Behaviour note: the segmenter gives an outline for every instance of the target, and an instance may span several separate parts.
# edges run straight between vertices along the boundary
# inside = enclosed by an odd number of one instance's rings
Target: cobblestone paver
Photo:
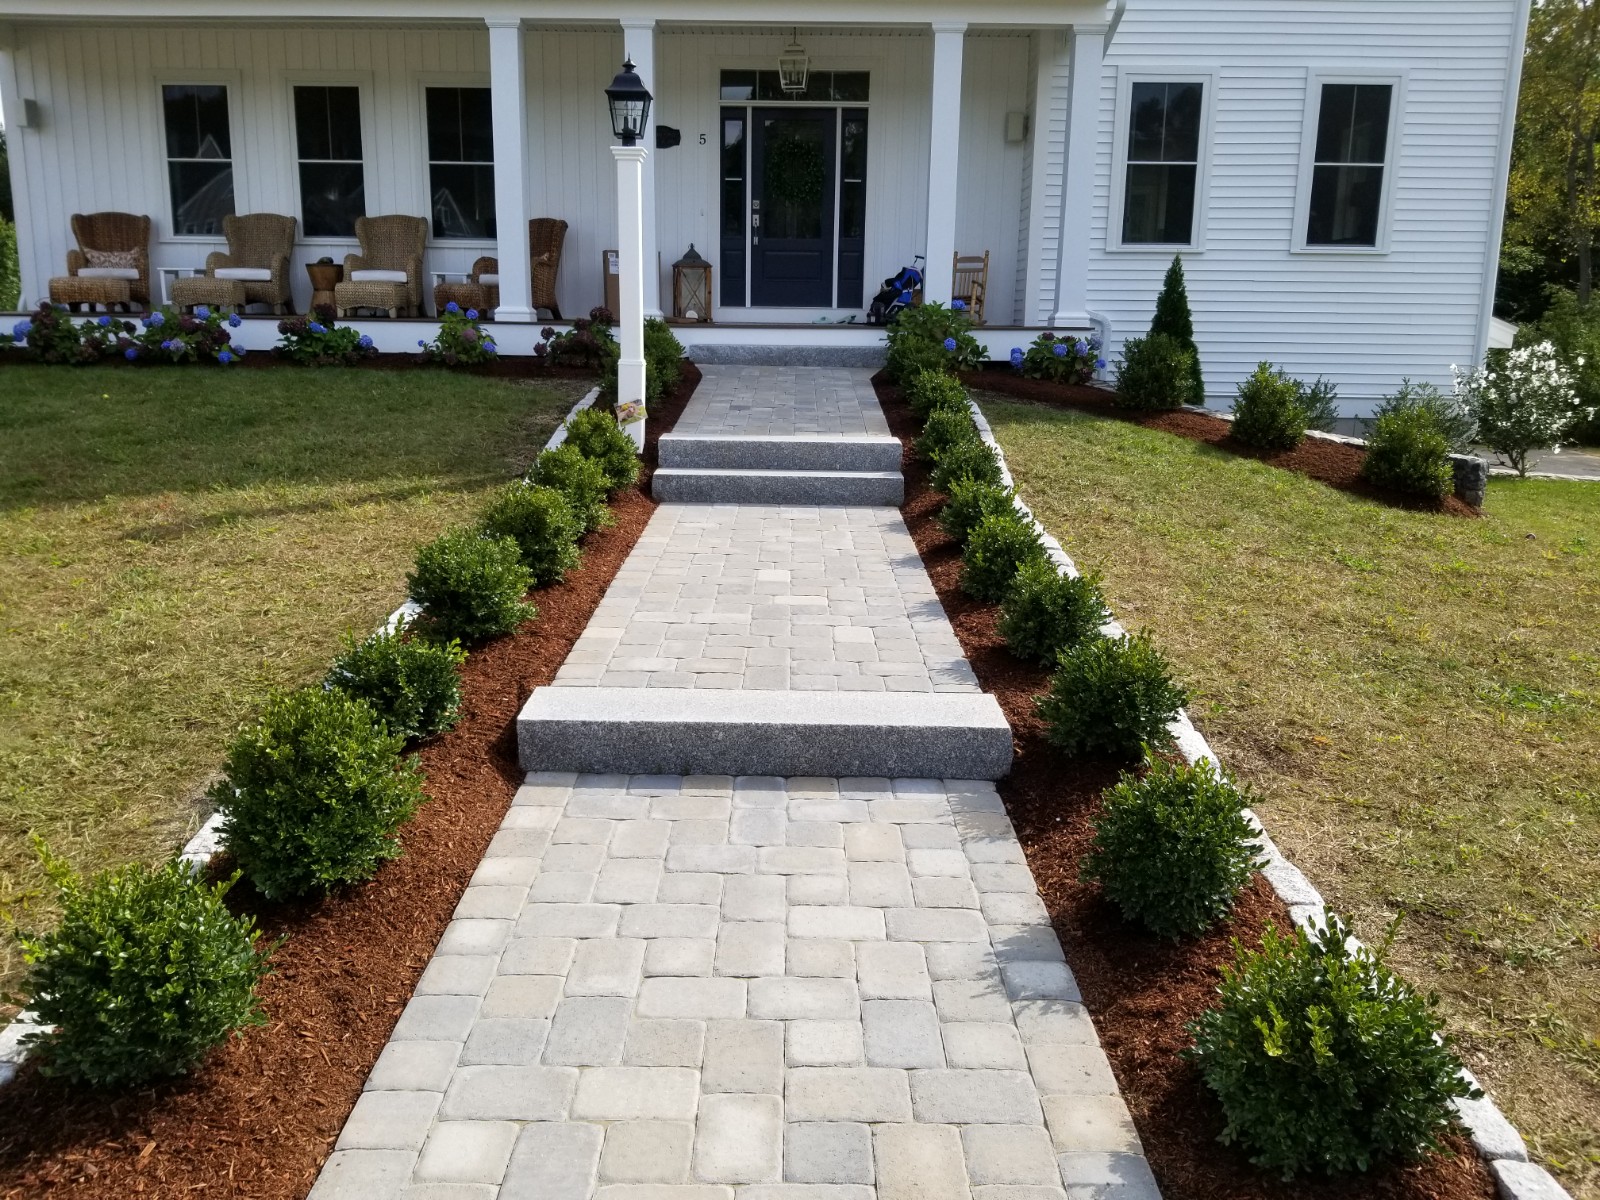
[[[702,367],[703,378],[672,432],[686,435],[781,436],[808,435],[859,436],[889,434],[888,426],[870,382],[873,372],[868,369],[708,365]]]
[[[663,504],[657,511],[555,678],[553,686],[713,688],[754,690],[975,692],[979,690],[898,509]]]
[[[520,790],[312,1193],[313,1199],[402,1197],[406,1200],[1030,1200],[1158,1196],[1129,1118],[992,784],[928,780],[533,775]]]

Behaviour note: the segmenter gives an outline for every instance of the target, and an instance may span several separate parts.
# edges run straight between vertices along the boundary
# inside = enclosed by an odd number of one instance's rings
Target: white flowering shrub
[[[1559,449],[1577,425],[1593,417],[1595,410],[1581,404],[1571,371],[1562,363],[1552,343],[1547,341],[1492,356],[1487,365],[1467,372],[1453,366],[1456,395],[1476,417],[1479,439],[1522,475],[1526,475],[1528,453],[1541,448]]]

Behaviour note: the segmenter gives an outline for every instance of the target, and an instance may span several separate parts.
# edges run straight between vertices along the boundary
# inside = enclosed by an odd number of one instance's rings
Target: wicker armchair
[[[224,216],[223,229],[228,245],[228,252],[212,252],[206,259],[206,277],[211,278],[233,278],[243,283],[246,302],[270,305],[274,312],[293,313],[289,266],[295,238],[297,223],[295,217],[266,213]],[[263,270],[271,271],[268,279],[254,278]]]
[[[536,310],[548,310],[554,320],[562,320],[556,296],[556,284],[567,225],[563,219],[537,218],[529,222],[532,306]],[[500,304],[499,260],[486,255],[475,260],[466,283],[442,283],[435,287],[435,304],[441,308],[451,299],[464,307],[473,307],[483,310],[496,310]]]
[[[399,215],[357,218],[355,229],[362,253],[346,255],[344,264],[347,278],[335,287],[335,305],[341,318],[354,308],[382,308],[392,315],[423,316],[422,270],[428,223],[424,218]],[[357,273],[370,271],[403,273],[403,280],[366,280],[353,278]]]
[[[151,299],[149,246],[152,220],[147,216],[111,211],[88,214],[74,214],[71,218],[71,226],[79,247],[67,251],[68,277],[75,277],[90,265],[86,251],[133,252],[138,277],[127,281],[130,300],[148,309]]]

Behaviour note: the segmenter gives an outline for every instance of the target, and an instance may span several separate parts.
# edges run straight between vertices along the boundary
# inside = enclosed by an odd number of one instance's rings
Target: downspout
[[[1496,160],[1496,176],[1493,190],[1490,223],[1485,250],[1483,291],[1476,335],[1474,366],[1481,364],[1486,353],[1498,276],[1498,268],[1509,183],[1509,172],[1515,129],[1523,61],[1532,0],[1516,0],[1517,17],[1508,57],[1506,94]]]

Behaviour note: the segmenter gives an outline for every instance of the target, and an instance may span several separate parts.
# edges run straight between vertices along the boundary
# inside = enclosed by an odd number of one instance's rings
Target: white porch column
[[[619,267],[619,294],[618,333],[619,347],[617,407],[618,421],[642,451],[645,438],[645,364],[643,346],[643,327],[645,290],[643,184],[644,166],[650,155],[643,145],[611,147],[617,164],[617,200]]]
[[[1069,51],[1071,62],[1070,93],[1059,221],[1060,239],[1054,324],[1058,327],[1086,327],[1091,323],[1088,311],[1088,274],[1090,258],[1090,217],[1092,213],[1104,49],[1107,30],[1106,26],[1074,26]]]
[[[495,167],[495,194],[500,303],[494,314],[497,321],[532,322],[538,315],[532,307],[530,246],[528,225],[530,217],[526,169],[527,114],[524,41],[520,19],[489,18],[491,100]]]
[[[1062,145],[1067,119],[1066,94],[1056,92],[1056,81],[1066,62],[1067,40],[1063,28],[1048,28],[1035,31],[1036,71],[1030,137],[1030,180],[1026,262],[1024,266],[1024,301],[1020,319],[1025,325],[1051,324],[1056,309],[1054,283],[1059,248],[1055,241],[1059,230],[1051,203],[1051,161]]]
[[[647,318],[662,316],[660,257],[658,253],[657,230],[658,221],[655,179],[655,157],[647,154],[643,164],[643,204],[644,226],[643,258],[644,268],[644,313]],[[637,75],[659,103],[654,72],[655,44],[655,24],[653,20],[623,20],[624,54],[633,61]],[[647,137],[654,137],[653,126],[645,132]]]
[[[953,257],[956,251],[956,215],[961,115],[961,93],[965,22],[935,22],[933,28],[932,79],[924,300],[948,304],[953,294]]]
[[[11,190],[13,199],[20,280],[18,307],[26,312],[47,297],[47,271],[40,272],[33,220],[31,198],[24,172],[24,160],[28,152],[24,141],[36,133],[20,127],[23,100],[18,85],[15,56],[19,47],[18,34],[13,26],[0,25],[0,109],[11,116],[8,131],[8,156]]]

